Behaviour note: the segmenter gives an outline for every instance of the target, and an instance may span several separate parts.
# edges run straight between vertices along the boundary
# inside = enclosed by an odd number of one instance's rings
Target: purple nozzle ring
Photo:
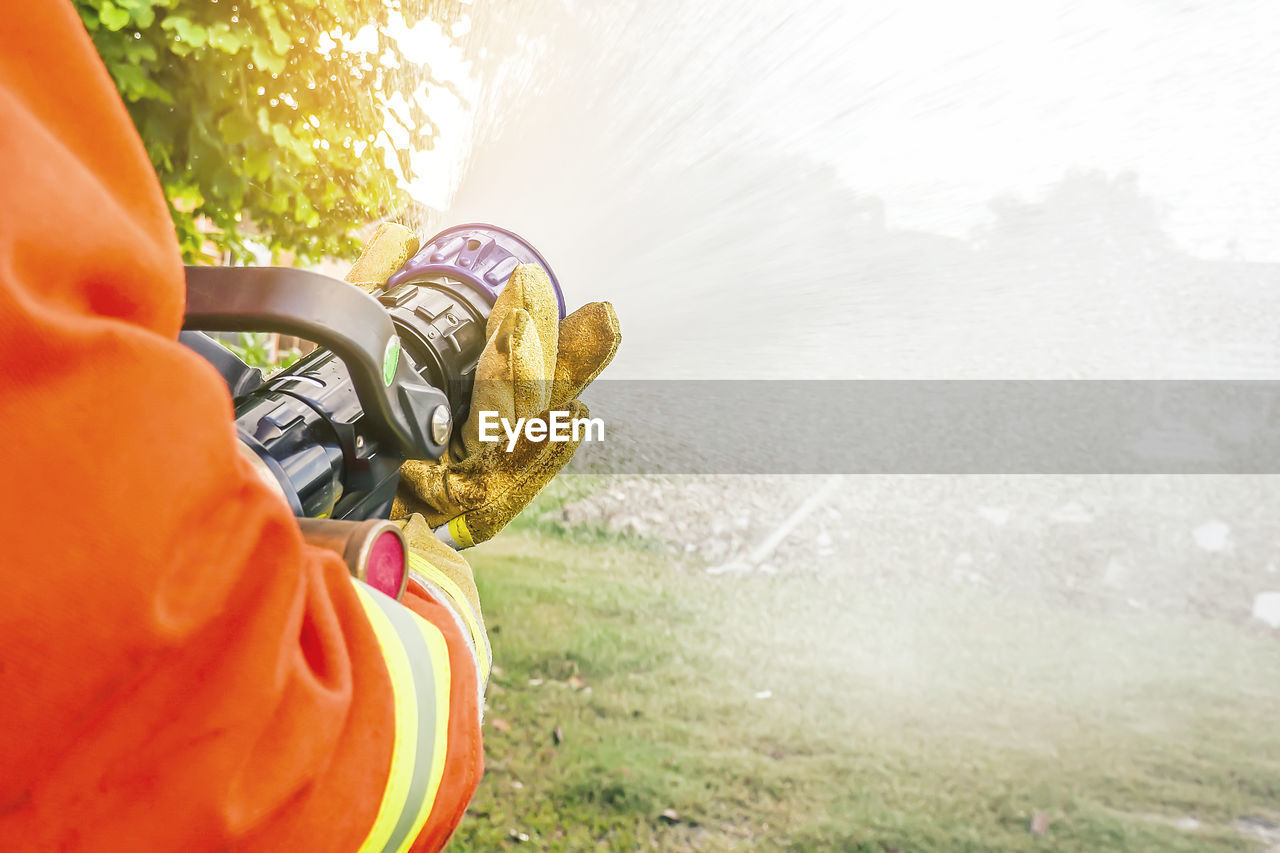
[[[472,223],[452,227],[437,234],[387,281],[387,289],[409,281],[436,275],[443,275],[460,280],[476,290],[492,305],[517,266],[523,263],[534,263],[546,271],[556,295],[560,320],[566,316],[565,301],[557,278],[543,257],[532,245],[511,231],[488,224]]]

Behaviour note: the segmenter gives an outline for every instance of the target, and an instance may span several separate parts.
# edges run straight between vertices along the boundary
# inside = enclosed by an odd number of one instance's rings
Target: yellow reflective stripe
[[[357,580],[355,588],[381,648],[390,677],[393,694],[395,729],[393,749],[386,787],[374,824],[360,849],[360,853],[381,853],[400,816],[410,786],[417,749],[418,727],[417,697],[406,651],[388,617],[373,597],[375,593]],[[416,721],[411,725],[405,725],[403,721]]]
[[[461,548],[469,548],[475,545],[464,517],[460,515],[449,521],[448,526],[449,534]]]
[[[437,686],[435,698],[435,718],[437,725],[432,753],[431,768],[426,795],[422,799],[417,813],[412,820],[409,831],[397,849],[397,853],[403,853],[410,848],[428,819],[442,780],[447,748],[447,724],[450,704],[451,676],[447,645],[441,632],[432,624],[412,613],[427,646],[437,675]]]
[[[475,650],[482,683],[488,680],[491,663],[487,652],[487,638],[477,619],[469,600],[455,582],[416,552],[410,551],[409,558],[409,569],[418,573],[437,586],[452,599],[454,605],[453,609],[461,615],[471,635]]]
[[[446,640],[436,627],[393,600],[356,581],[358,595],[381,646],[391,678],[395,713],[395,738],[386,788],[377,817],[360,851],[374,853],[407,850],[423,827],[436,797],[442,775],[446,747],[451,675]]]

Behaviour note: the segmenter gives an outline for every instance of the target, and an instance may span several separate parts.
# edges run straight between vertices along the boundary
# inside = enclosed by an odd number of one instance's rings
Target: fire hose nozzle
[[[473,222],[438,233],[374,294],[316,272],[281,267],[188,267],[186,313],[181,341],[219,370],[234,400],[237,435],[256,470],[277,487],[296,517],[354,520],[389,517],[405,460],[439,460],[446,454],[457,427],[468,420],[478,362],[487,342],[487,325],[493,305],[520,264],[536,264],[545,271],[555,292],[560,320],[565,318],[565,302],[556,279],[540,252],[516,234],[495,226]],[[290,367],[268,374],[246,363],[207,333],[270,332],[291,334],[318,346]]]

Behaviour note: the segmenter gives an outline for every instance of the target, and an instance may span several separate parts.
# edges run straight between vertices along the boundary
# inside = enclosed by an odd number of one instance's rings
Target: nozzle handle
[[[390,318],[375,298],[343,281],[309,271],[278,267],[187,267],[187,303],[183,326],[187,330],[280,332],[301,337],[333,352],[347,368],[363,412],[369,416],[373,432],[408,459],[438,459],[444,452],[448,441],[436,441],[431,423],[439,423],[438,406],[449,412],[446,394],[424,382],[400,355],[400,342]]]

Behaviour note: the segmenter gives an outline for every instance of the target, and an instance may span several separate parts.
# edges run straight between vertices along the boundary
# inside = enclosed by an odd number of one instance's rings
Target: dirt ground
[[[1197,614],[1268,630],[1254,612],[1259,595],[1280,590],[1280,477],[848,476],[834,478],[770,476],[629,476],[612,478],[591,495],[550,513],[546,519],[572,527],[602,525],[610,530],[656,540],[697,567],[726,572],[841,574],[871,585],[900,584],[916,579],[986,587],[1009,594],[1045,597],[1071,606],[1109,612],[1138,611]]]

